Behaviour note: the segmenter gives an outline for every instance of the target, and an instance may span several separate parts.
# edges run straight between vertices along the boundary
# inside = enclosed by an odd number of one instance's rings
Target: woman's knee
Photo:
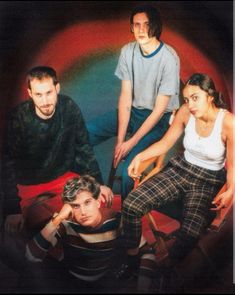
[[[132,196],[132,194],[131,192],[123,202],[123,209],[121,210],[129,211],[127,212],[134,210],[135,207],[134,204]]]
[[[135,216],[140,216],[144,215],[143,208],[143,206],[141,206],[139,201],[135,192],[131,192],[125,199],[123,202],[123,206],[122,208],[123,214],[125,214]]]

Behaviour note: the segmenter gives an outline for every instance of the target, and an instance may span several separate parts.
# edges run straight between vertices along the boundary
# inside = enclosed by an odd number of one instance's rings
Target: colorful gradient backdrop
[[[120,81],[115,77],[114,73],[121,47],[126,43],[133,40],[129,27],[129,14],[132,8],[136,5],[137,1],[93,1],[89,2],[81,1],[66,1],[44,2],[32,1],[28,4],[23,1],[20,6],[16,1],[5,6],[5,14],[6,20],[5,29],[10,34],[2,47],[3,52],[8,59],[4,59],[2,80],[5,87],[2,93],[4,96],[1,100],[1,109],[2,131],[4,130],[6,109],[27,98],[25,86],[25,72],[32,67],[38,65],[48,65],[55,68],[59,76],[62,88],[61,92],[71,96],[80,105],[86,121],[91,119],[98,115],[116,107],[120,88]],[[181,62],[181,79],[184,83],[193,72],[206,72],[214,79],[218,89],[224,93],[226,101],[232,107],[232,54],[231,13],[227,15],[233,1],[216,1],[213,6],[207,1],[158,1],[138,1],[143,3],[147,2],[158,7],[163,17],[164,26],[161,39],[175,48],[179,55]],[[95,148],[96,154],[106,181],[109,165],[106,164],[111,161],[114,138]],[[17,6],[14,13],[8,9]],[[11,54],[6,50],[11,47]],[[7,15],[11,15],[10,21]],[[16,44],[11,39],[15,39]],[[104,153],[107,157],[103,158]]]

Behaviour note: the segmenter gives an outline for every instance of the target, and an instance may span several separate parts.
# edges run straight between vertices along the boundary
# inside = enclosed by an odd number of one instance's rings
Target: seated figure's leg
[[[180,230],[177,234],[176,240],[172,248],[170,249],[169,256],[172,260],[176,262],[183,259],[196,245],[201,235],[206,229],[209,224],[210,219],[210,209],[213,198],[216,194],[218,189],[217,187],[211,187],[206,189],[202,185],[196,189],[198,190],[188,192],[184,198],[184,204],[183,217]]]
[[[175,173],[168,172],[172,170],[172,167],[168,167],[168,169],[159,173],[148,180],[139,187],[134,191],[130,193],[124,201],[122,210],[123,224],[123,230],[124,234],[125,246],[127,250],[127,254],[126,263],[123,264],[117,274],[117,278],[124,278],[130,276],[133,272],[137,270],[139,265],[139,255],[135,253],[136,248],[138,250],[142,232],[142,222],[141,218],[153,209],[156,209],[160,206],[165,205],[169,202],[177,199],[179,194],[179,187],[174,183],[175,179],[174,177]]]
[[[168,203],[173,201],[179,198],[180,186],[176,183],[174,167],[167,167],[157,174],[152,177],[141,185],[134,191],[130,193],[124,201],[122,211],[123,223],[123,227],[126,244],[127,248],[133,248],[138,247],[140,241],[141,235],[141,218],[146,214],[152,210],[156,209],[161,206],[167,206]]]
[[[118,117],[117,109],[112,111],[108,112],[90,121],[86,124],[89,135],[90,144],[93,146],[97,145],[102,142],[112,137],[117,135]]]
[[[133,159],[136,155],[144,150],[152,144],[157,141],[160,140],[167,130],[169,125],[169,114],[163,116],[157,125],[147,134],[141,139],[138,143],[130,152],[125,159],[122,169],[122,179],[121,192],[122,200],[124,200],[128,194],[133,188],[134,183],[132,179],[128,176],[128,167]]]

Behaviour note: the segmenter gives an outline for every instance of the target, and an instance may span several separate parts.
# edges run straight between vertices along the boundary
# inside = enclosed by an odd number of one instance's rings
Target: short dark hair
[[[223,97],[222,93],[218,92],[215,87],[214,81],[206,74],[200,73],[194,73],[188,80],[185,85],[192,85],[200,87],[200,89],[204,91],[214,98],[213,102],[217,108],[227,108],[227,106],[223,99]]]
[[[35,78],[41,80],[45,78],[51,77],[53,81],[53,83],[55,86],[58,82],[56,71],[51,67],[45,66],[39,66],[32,68],[27,74],[27,84],[29,89],[31,89],[31,87],[30,82]]]
[[[72,178],[73,179],[68,180],[64,187],[64,190],[62,194],[62,200],[64,203],[67,202],[73,202],[76,198],[77,194],[83,191],[86,191],[91,193],[94,199],[98,199],[100,192],[100,184],[92,177],[88,175],[84,175],[84,176]]]
[[[142,5],[140,5],[134,8],[130,16],[130,24],[133,25],[133,20],[134,16],[138,13],[146,13],[147,16],[149,21],[149,29],[148,33],[149,37],[153,37],[154,36],[158,39],[159,39],[162,31],[162,23],[161,16],[158,10],[154,7],[150,5],[146,4]]]

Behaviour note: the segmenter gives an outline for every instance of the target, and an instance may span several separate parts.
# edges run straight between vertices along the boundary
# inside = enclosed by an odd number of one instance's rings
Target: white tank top
[[[186,160],[192,164],[211,170],[219,170],[223,168],[225,160],[226,154],[225,144],[223,142],[221,137],[223,120],[226,110],[220,109],[217,115],[211,134],[207,137],[201,137],[197,134],[195,125],[196,121],[194,116],[191,114],[189,120],[185,129],[185,134],[184,138],[183,143],[185,149],[184,154]]]

